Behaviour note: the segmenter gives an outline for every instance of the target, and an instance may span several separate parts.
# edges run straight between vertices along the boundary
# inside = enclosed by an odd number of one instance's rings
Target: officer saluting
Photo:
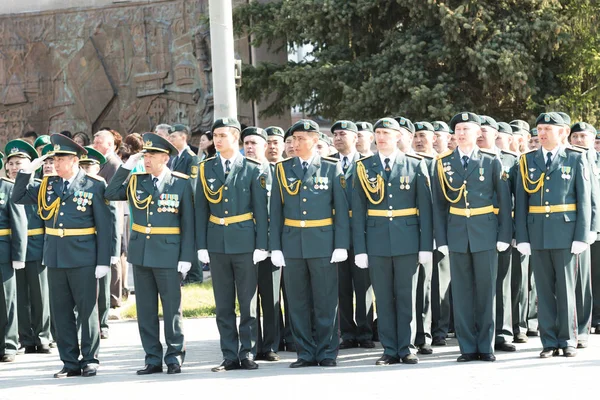
[[[140,335],[145,354],[145,367],[137,372],[138,376],[163,372],[162,362],[163,354],[160,340],[158,312],[158,299],[160,295],[164,318],[164,333],[167,349],[164,357],[168,374],[180,373],[185,356],[185,347],[182,323],[181,306],[180,272],[184,277],[190,268],[193,256],[194,236],[192,191],[185,175],[170,171],[166,166],[170,155],[178,154],[176,148],[165,139],[155,134],[147,133],[143,136],[144,143],[143,152],[131,156],[127,162],[118,169],[106,191],[106,199],[112,201],[128,200],[131,209],[132,229],[129,245],[128,260],[133,266],[137,300],[136,305]],[[130,173],[143,155],[145,173]],[[123,184],[129,176],[129,184]]]
[[[41,183],[31,180],[31,174],[43,164],[45,157],[38,158],[17,175],[13,197],[16,202],[24,204],[38,204],[38,213],[45,222],[44,262],[48,268],[50,297],[53,313],[53,320],[56,324],[57,340],[60,357],[64,364],[64,368],[53,376],[57,378],[80,375],[95,376],[98,366],[98,352],[100,340],[96,296],[98,288],[97,280],[107,274],[109,270],[111,243],[111,219],[110,210],[104,199],[105,183],[103,179],[90,176],[80,169],[78,163],[81,156],[87,153],[85,149],[63,135],[56,134],[51,136],[51,142],[54,146],[54,165],[58,176],[45,176]],[[78,314],[77,318],[81,323],[81,346],[78,345],[76,318],[74,312],[76,306]]]

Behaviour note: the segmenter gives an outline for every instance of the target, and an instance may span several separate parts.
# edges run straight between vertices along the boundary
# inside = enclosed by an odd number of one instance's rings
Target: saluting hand
[[[24,168],[23,167],[23,172],[29,174],[34,172],[38,170],[43,165],[45,160],[49,157],[49,154],[44,155],[44,156],[34,159],[29,165]]]
[[[122,167],[129,170],[132,170],[138,163],[143,156],[144,154],[141,152],[139,152],[135,154],[131,156],[130,156],[126,163]]]

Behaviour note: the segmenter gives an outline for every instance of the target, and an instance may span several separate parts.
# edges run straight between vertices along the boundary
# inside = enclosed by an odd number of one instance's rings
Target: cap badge
[[[223,124],[226,125],[229,123],[228,118],[223,118],[222,121]]]
[[[347,127],[347,123],[345,122],[341,122],[341,127],[342,129],[346,129]]]
[[[309,122],[304,122],[304,129],[308,130],[309,128],[310,130],[311,126]]]
[[[550,122],[550,117],[549,115],[545,115],[544,120],[546,122]]]
[[[59,144],[55,144],[54,147],[54,151],[60,151],[61,147]]]
[[[149,140],[145,142],[144,146],[148,147],[152,147],[153,146],[153,142]]]
[[[10,152],[11,154],[18,153],[20,151],[19,148],[15,147],[11,149]]]
[[[469,118],[468,113],[463,113],[462,116],[462,120],[464,121],[468,121]]]

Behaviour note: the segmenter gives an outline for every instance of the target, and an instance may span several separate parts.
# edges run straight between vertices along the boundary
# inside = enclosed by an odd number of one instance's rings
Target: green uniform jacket
[[[26,261],[41,261],[43,257],[44,234],[28,236],[27,245]],[[33,205],[26,205],[24,206],[27,218],[27,226],[28,230],[44,228],[44,221],[39,216],[37,212],[37,206]]]
[[[136,224],[143,227],[166,228],[180,228],[180,234],[147,234],[131,230],[128,251],[128,261],[134,265],[156,268],[176,268],[179,261],[192,262],[195,255],[194,246],[193,203],[191,189],[186,176],[167,170],[166,175],[155,192],[151,174],[145,173],[135,173],[137,181],[134,189],[137,200],[142,201],[152,195],[148,209],[138,209],[129,196],[129,185],[124,184],[131,172],[121,166],[114,176],[106,190],[105,196],[107,200],[116,201],[128,200],[131,212],[130,216],[132,224]]]
[[[191,186],[194,197],[197,184],[198,168],[200,160],[198,156],[188,147],[181,154],[176,161],[172,158],[173,162],[171,163],[170,170],[172,171],[181,173],[189,176],[188,182]]]
[[[51,268],[71,268],[102,265],[109,266],[111,253],[113,228],[111,222],[111,211],[104,198],[106,183],[102,178],[89,176],[81,168],[73,179],[65,195],[59,195],[58,191],[62,184],[61,178],[55,175],[43,177],[48,181],[45,193],[39,194],[46,198],[47,204],[52,204],[56,198],[61,197],[60,208],[57,215],[45,222],[45,228],[66,229],[79,229],[96,227],[96,235],[67,236],[63,237],[46,235],[44,243],[44,264]],[[40,187],[40,183],[30,178],[31,174],[19,173],[16,180],[13,197],[18,204],[37,204]],[[88,200],[85,207],[77,211],[78,201],[84,197]]]
[[[352,208],[352,200],[354,188],[353,182],[356,168],[356,162],[363,157],[361,154],[355,151],[353,159],[349,160],[350,164],[345,173],[342,171],[344,175],[347,184],[345,188],[346,198],[348,202],[348,207],[351,212]],[[352,222],[352,215],[350,218],[350,246],[353,247]],[[339,152],[331,156],[331,158],[338,159],[342,157]],[[342,165],[342,161],[340,159],[339,163]]]
[[[570,248],[573,241],[587,242],[591,224],[591,193],[590,170],[586,166],[582,151],[569,148],[561,147],[547,172],[542,148],[521,155],[527,162],[526,172],[532,181],[537,181],[543,173],[547,173],[540,190],[533,194],[529,194],[525,191],[520,169],[517,180],[516,205],[515,215],[517,243],[530,243],[532,250],[565,249]],[[578,211],[548,213],[529,213],[529,206],[563,205],[561,204],[576,204]]]
[[[271,196],[271,217],[270,226],[272,251],[278,250],[283,251],[285,257],[302,259],[331,257],[334,249],[350,249],[350,230],[349,208],[344,189],[347,184],[343,175],[341,166],[337,159],[326,158],[315,155],[305,175],[299,158],[295,157],[281,161],[277,166]],[[284,226],[284,219],[305,221],[326,219],[334,217],[334,225],[318,227],[298,227]],[[290,195],[280,182],[283,178],[277,171],[280,163],[283,167],[287,185],[294,185],[294,182],[300,181],[299,192],[295,195]]]
[[[378,152],[358,162],[364,165],[369,181],[374,183],[379,174],[385,180],[383,202],[374,205],[367,197],[357,174],[353,181],[354,190],[353,197],[353,234],[354,250],[356,254],[366,253],[372,256],[391,257],[433,250],[433,234],[432,201],[429,176],[425,162],[421,157],[400,153],[396,157],[388,180]],[[420,215],[392,217],[368,216],[368,210],[380,210],[385,211],[406,209],[417,208]],[[373,194],[373,200],[378,202],[380,194]],[[408,182],[409,189],[405,189]]]
[[[503,168],[500,160],[494,152],[475,147],[465,172],[459,153],[458,148],[439,155],[436,163],[442,162],[444,169],[443,173],[452,187],[459,188],[466,180],[466,197],[469,202],[467,206],[464,194],[455,205],[448,201],[442,191],[439,172],[437,166],[432,180],[434,205],[433,209],[436,240],[437,248],[447,245],[450,251],[455,252],[466,253],[468,249],[472,252],[477,252],[495,249],[498,241],[511,244],[512,232],[511,199],[509,186],[502,178]],[[449,206],[463,209],[485,207],[493,205],[494,197],[498,201],[499,215],[492,213],[468,217],[450,214],[448,210]],[[446,188],[447,196],[452,200],[456,200],[458,194]]]
[[[585,155],[588,168],[591,173],[591,194],[591,232],[600,232],[600,158],[594,148],[589,149],[583,149]],[[595,238],[590,237],[590,242]]]
[[[199,177],[197,186],[196,207],[196,230],[197,248],[224,254],[238,254],[251,253],[256,249],[268,250],[268,237],[267,184],[267,168],[263,168],[259,162],[238,155],[232,166],[229,175],[225,176],[220,156],[208,159],[202,162],[204,166],[204,177]],[[248,213],[253,213],[253,220],[249,220],[231,224],[227,226],[208,221],[211,214],[218,218],[232,217]],[[222,198],[220,202],[214,203],[208,201],[202,184],[203,178],[210,190],[216,191],[222,188]]]
[[[12,194],[14,189],[14,182],[4,177],[0,177],[0,229],[11,229],[11,235],[4,235],[0,236],[0,263],[6,264],[15,261],[26,261],[27,238],[27,219],[25,210],[23,206],[15,204]]]

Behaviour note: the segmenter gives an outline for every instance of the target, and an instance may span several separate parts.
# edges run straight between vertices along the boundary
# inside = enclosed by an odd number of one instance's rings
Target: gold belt
[[[316,220],[296,220],[285,218],[284,223],[285,226],[306,228],[315,227],[320,227],[329,226],[333,224],[333,218],[328,218]]]
[[[250,212],[248,213],[235,216],[220,218],[216,216],[212,215],[210,215],[209,220],[211,222],[219,225],[223,225],[227,226],[231,224],[247,221],[253,219],[253,214]]]
[[[550,213],[559,212],[576,211],[577,209],[576,204],[562,204],[560,205],[535,206],[529,206],[529,213]]]
[[[418,211],[417,208],[406,208],[408,209],[388,210],[378,210],[370,209],[366,212],[368,216],[383,217],[396,217],[409,216],[418,215]]]
[[[6,236],[11,235],[11,229],[0,229],[0,236]]]
[[[68,236],[75,236],[92,235],[96,233],[96,227],[90,227],[92,228],[70,229],[65,229],[61,228],[57,229],[53,228],[46,228],[45,232],[47,235],[63,237]]]
[[[153,227],[147,226],[149,227],[139,225],[134,223],[132,226],[132,230],[140,233],[149,234],[180,234],[180,227]]]
[[[464,216],[468,218],[472,216],[482,215],[492,213],[494,212],[494,207],[491,205],[483,207],[475,208],[464,208],[450,207],[449,213],[455,215]]]
[[[45,233],[45,229],[43,228],[37,228],[35,229],[29,229],[28,232],[28,236],[30,236],[41,235]]]

